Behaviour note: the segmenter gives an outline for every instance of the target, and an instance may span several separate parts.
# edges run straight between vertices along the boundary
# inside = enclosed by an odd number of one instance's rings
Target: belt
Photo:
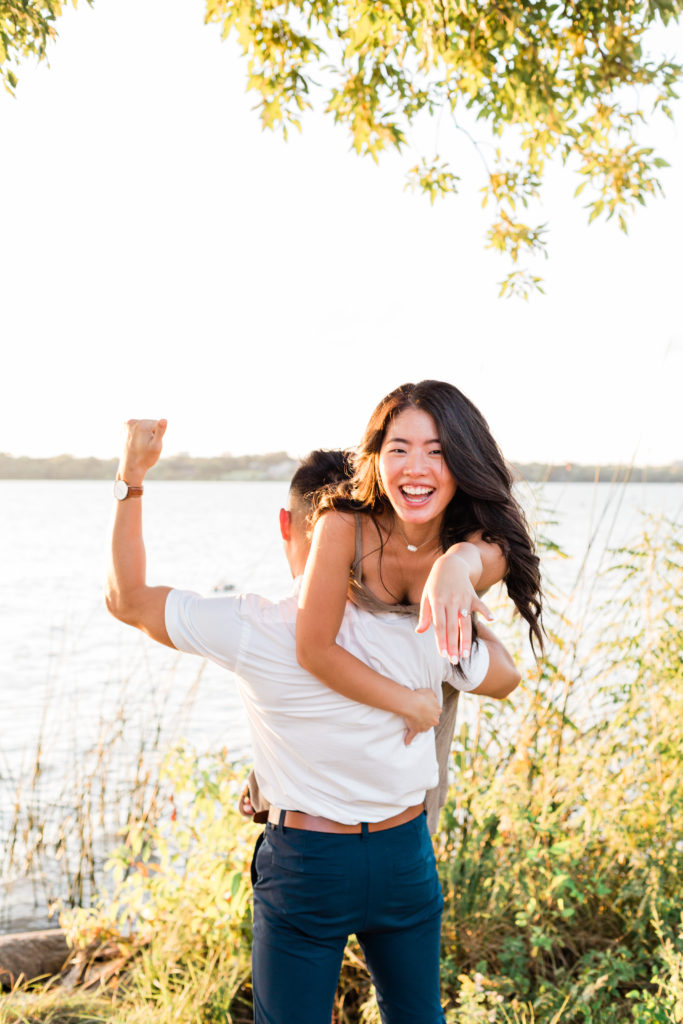
[[[283,812],[279,809],[271,806],[268,815],[268,822],[275,826],[282,824],[288,828],[315,832],[341,834],[358,834],[364,831],[364,824],[368,832],[377,832],[393,828],[413,820],[424,812],[424,803],[407,808],[392,817],[380,821],[354,824],[345,824],[323,817],[316,816],[294,810],[287,810]],[[281,819],[284,812],[284,821]]]

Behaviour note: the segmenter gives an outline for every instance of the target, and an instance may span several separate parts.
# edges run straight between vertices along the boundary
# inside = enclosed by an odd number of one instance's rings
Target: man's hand
[[[238,807],[239,814],[248,819],[253,819],[255,813],[250,794],[249,785],[246,784],[239,798]]]
[[[410,692],[410,710],[402,714],[407,727],[404,744],[409,745],[416,735],[433,727],[438,723],[441,710],[438,699],[434,691],[428,688],[421,688]]]
[[[119,463],[118,476],[133,486],[141,484],[148,470],[154,466],[160,457],[162,449],[162,441],[168,422],[164,419],[155,420],[151,419],[131,419],[126,422],[126,433],[123,452]]]

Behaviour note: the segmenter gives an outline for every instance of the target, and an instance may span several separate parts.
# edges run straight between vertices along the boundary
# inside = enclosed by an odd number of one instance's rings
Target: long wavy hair
[[[523,511],[512,492],[513,477],[480,411],[463,393],[447,382],[426,380],[402,385],[383,398],[372,414],[361,442],[353,455],[354,471],[352,478],[321,497],[313,514],[314,521],[330,507],[342,511],[361,511],[373,516],[394,513],[380,479],[379,456],[388,427],[394,418],[407,408],[416,408],[430,414],[437,428],[444,460],[457,483],[457,491],[444,513],[440,540],[443,551],[479,531],[486,542],[498,543],[508,563],[504,580],[509,596],[528,625],[532,648],[543,650],[542,598],[539,562]]]

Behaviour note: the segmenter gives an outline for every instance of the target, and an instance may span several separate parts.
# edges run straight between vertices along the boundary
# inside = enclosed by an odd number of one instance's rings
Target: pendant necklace
[[[395,523],[396,528],[405,544],[408,551],[412,552],[416,552],[421,548],[434,540],[438,537],[438,533],[429,538],[420,544],[416,545],[409,543],[401,527],[396,518]]]

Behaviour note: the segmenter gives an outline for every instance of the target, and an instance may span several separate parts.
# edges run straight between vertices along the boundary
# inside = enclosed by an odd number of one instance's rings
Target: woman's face
[[[440,440],[434,420],[427,412],[413,407],[408,407],[396,416],[389,424],[379,455],[379,474],[384,491],[400,519],[408,523],[421,524],[441,518],[447,506],[454,496],[457,488],[456,481],[443,459]]]

